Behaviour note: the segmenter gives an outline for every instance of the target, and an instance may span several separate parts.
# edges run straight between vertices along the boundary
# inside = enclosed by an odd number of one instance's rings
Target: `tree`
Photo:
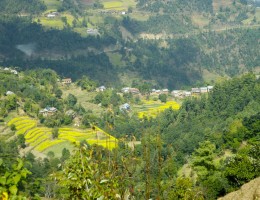
[[[59,132],[58,128],[53,128],[52,131],[52,138],[54,139],[58,138],[59,134]]]
[[[23,134],[19,134],[17,140],[18,147],[19,145],[21,148],[25,148],[26,147],[24,135]]]
[[[66,25],[68,25],[67,17],[65,16],[66,17],[61,17],[62,22]]]
[[[90,79],[86,76],[83,76],[82,78],[77,81],[77,85],[81,87],[82,90],[93,91],[96,89],[97,85],[98,84],[94,81]]]
[[[62,90],[61,89],[57,89],[56,91],[55,89],[55,96],[60,99],[62,96]]]
[[[254,160],[249,157],[250,156],[239,154],[241,155],[237,155],[234,157],[227,158],[225,166],[225,173],[224,171],[225,176],[228,180],[229,184],[235,188],[237,188],[256,177],[259,176],[259,169],[255,168],[259,166],[254,165]],[[258,170],[258,174],[257,172]]]
[[[89,147],[85,144],[81,145],[83,146],[78,147],[76,151],[65,164],[62,171],[56,174],[55,176],[59,184],[64,187],[68,191],[62,193],[63,197],[65,196],[69,199],[116,199],[116,195],[119,194],[119,188],[118,179],[119,177],[115,176],[113,171],[109,171],[107,167],[108,167],[107,162],[102,162],[102,156],[102,155],[98,153],[98,149],[94,150]],[[101,156],[98,160],[94,159],[95,154]]]
[[[128,13],[132,13],[133,11],[133,7],[129,6],[128,9]]]
[[[62,154],[62,155],[60,159],[62,163],[70,158],[70,151],[68,149],[64,148],[63,147]]]
[[[30,174],[30,171],[24,167],[24,162],[20,159],[18,158],[11,168],[7,166],[2,158],[0,158],[0,198],[3,199],[10,197],[10,199],[26,199],[24,196],[19,194],[18,185],[23,182],[24,185],[25,183],[24,181],[28,174]]]
[[[167,99],[167,95],[165,94],[159,94],[159,98],[161,102],[166,103]]]
[[[216,168],[215,164],[213,162],[215,150],[216,148],[214,144],[213,145],[210,141],[207,141],[200,143],[199,148],[195,150],[192,156],[193,158],[192,165],[198,173],[199,179],[203,180],[207,178],[208,175],[211,170],[215,170]]]
[[[77,20],[75,19],[73,19],[72,24],[74,28],[75,28],[77,24]]]
[[[67,98],[67,103],[70,108],[72,108],[76,105],[77,101],[76,95],[75,97],[73,94],[69,94]]]

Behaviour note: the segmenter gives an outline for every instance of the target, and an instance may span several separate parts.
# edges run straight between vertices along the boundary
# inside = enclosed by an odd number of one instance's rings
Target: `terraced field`
[[[161,112],[168,108],[172,107],[172,109],[177,110],[181,107],[180,106],[177,102],[173,101],[168,101],[168,102],[164,104],[156,101],[144,101],[144,104],[140,106],[138,106],[134,107],[138,110],[138,116],[139,118],[148,117],[155,117]]]
[[[104,7],[104,9],[111,10],[126,10],[130,7],[135,7],[136,5],[136,1],[132,0],[102,0],[102,3]]]
[[[61,5],[61,1],[55,0],[44,0],[45,5],[47,6],[47,10],[57,10]]]
[[[47,153],[51,148],[55,150],[55,146],[59,146],[61,151],[65,147],[71,143],[78,144],[82,141],[87,141],[90,145],[95,144],[101,145],[109,149],[114,149],[117,145],[117,139],[105,132],[101,129],[95,126],[91,129],[84,129],[69,128],[71,127],[65,128],[58,128],[58,138],[54,139],[52,137],[52,129],[45,127],[37,127],[37,121],[26,116],[24,117],[20,117],[14,118],[8,122],[8,126],[14,125],[16,129],[16,134],[24,134],[25,139],[27,144],[32,147],[36,150],[40,152]]]

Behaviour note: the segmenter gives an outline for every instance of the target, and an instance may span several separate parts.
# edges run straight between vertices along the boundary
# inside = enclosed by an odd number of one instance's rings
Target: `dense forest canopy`
[[[138,78],[154,81],[162,87],[167,87],[171,89],[176,89],[188,86],[195,83],[200,84],[213,81],[220,76],[234,76],[249,71],[255,71],[259,65],[258,41],[259,33],[257,11],[254,6],[249,7],[245,3],[238,1],[223,5],[214,1],[190,1],[138,1],[136,6],[132,5],[128,7],[130,12],[125,15],[101,14],[107,10],[103,1],[92,4],[79,1],[66,0],[61,2],[21,1],[1,1],[3,11],[0,17],[0,61],[2,65],[7,66],[13,65],[28,69],[38,67],[51,68],[57,71],[60,75],[76,79],[89,73],[95,80],[105,84],[125,84],[121,78],[127,74],[131,79]],[[13,11],[9,8],[11,4],[18,4],[13,8],[19,11]],[[145,17],[141,20],[138,16],[142,12]],[[27,8],[27,14],[23,15],[23,8]],[[109,75],[106,77],[102,76],[103,71]],[[94,8],[97,3],[103,6]],[[251,18],[249,25],[244,24]],[[148,37],[159,37],[155,40]],[[16,13],[20,13],[17,17]]]
[[[128,42],[123,45],[132,50],[128,53],[123,47],[113,53],[121,56],[122,66],[124,70],[129,71],[133,70],[145,79],[155,80],[162,86],[176,89],[184,85],[189,85],[197,81],[202,81],[203,70],[207,70],[221,75],[225,74],[232,76],[251,70],[260,65],[258,53],[259,44],[255,42],[258,37],[259,29],[253,30],[232,30],[221,33],[213,32],[203,33],[186,38],[166,39],[167,47],[160,47],[160,41],[153,41],[140,39],[136,42]],[[82,72],[91,74],[97,80],[104,83],[108,83],[123,71],[115,67],[106,53],[100,53],[105,46],[116,45],[118,40],[112,37],[91,37],[83,38],[79,35],[69,30],[64,31],[54,30],[45,31],[41,26],[35,23],[31,24],[26,20],[12,19],[9,21],[2,21],[1,47],[0,45],[1,55],[6,58],[2,62],[5,66],[12,65],[30,68],[33,66],[44,67],[49,67],[55,70],[64,76],[69,76],[75,79],[81,76]],[[30,57],[17,48],[17,45],[26,45],[22,48],[30,48]],[[105,79],[102,75],[103,71],[111,75]],[[41,56],[47,53],[46,58],[42,59]],[[77,50],[77,54],[71,53]],[[94,50],[89,51],[90,47]]]
[[[42,12],[47,8],[45,4],[42,1],[38,0],[1,0],[0,5],[0,9],[1,13],[12,14],[28,14],[26,13],[33,14],[38,14]]]

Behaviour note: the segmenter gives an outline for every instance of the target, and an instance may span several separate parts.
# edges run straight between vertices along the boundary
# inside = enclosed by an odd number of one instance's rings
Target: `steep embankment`
[[[234,192],[230,193],[223,197],[218,199],[219,200],[252,200],[256,200],[260,199],[260,177],[259,177],[255,179],[246,184],[245,184],[238,190]]]

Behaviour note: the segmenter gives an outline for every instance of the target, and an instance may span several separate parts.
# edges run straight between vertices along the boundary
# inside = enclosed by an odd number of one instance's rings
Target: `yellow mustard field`
[[[106,148],[111,149],[115,148],[117,146],[118,140],[95,125],[93,129],[79,129],[68,127],[58,129],[58,138],[52,139],[52,131],[53,129],[45,127],[41,127],[37,126],[37,121],[28,117],[24,116],[20,117],[14,118],[8,122],[8,126],[14,125],[16,129],[16,134],[24,134],[25,141],[28,145],[33,147],[36,151],[42,152],[58,144],[70,142],[78,145],[82,141],[87,141],[90,145],[95,144],[101,145]]]
[[[150,117],[155,118],[158,114],[171,107],[172,109],[177,110],[181,107],[180,106],[177,102],[173,101],[168,101],[167,103],[159,105],[155,105],[154,101],[144,101],[144,104],[145,110],[141,111],[138,112],[138,116],[139,118]]]

